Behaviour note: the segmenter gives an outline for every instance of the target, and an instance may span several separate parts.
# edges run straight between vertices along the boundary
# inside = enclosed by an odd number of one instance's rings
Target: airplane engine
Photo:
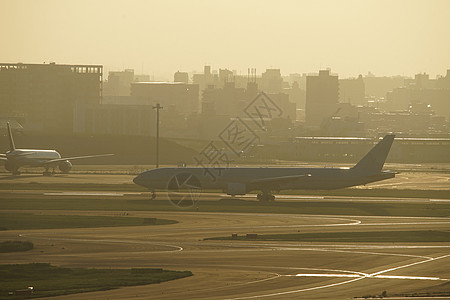
[[[245,195],[246,193],[246,185],[241,183],[233,183],[231,182],[227,184],[227,191],[226,191],[228,195],[233,195],[231,196],[240,195]]]
[[[59,164],[59,169],[64,173],[70,173],[68,172],[72,169],[72,165],[70,161],[66,160],[67,161],[64,161],[60,163]]]
[[[11,163],[7,162],[6,161],[4,166],[6,170],[11,172],[13,169]]]

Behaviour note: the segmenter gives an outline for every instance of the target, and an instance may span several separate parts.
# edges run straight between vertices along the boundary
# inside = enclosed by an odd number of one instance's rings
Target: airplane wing
[[[37,152],[21,152],[23,153],[14,154],[14,157],[21,156],[25,156],[30,155],[35,153]]]
[[[5,161],[9,160],[4,156],[2,156],[4,155],[0,156],[0,160]]]
[[[253,180],[248,183],[252,184],[256,184],[254,185],[263,184],[276,184],[287,183],[298,180],[298,179],[311,177],[311,174],[303,174],[301,175],[292,175],[286,176],[272,177],[260,179]]]
[[[6,154],[0,154],[0,158],[7,158]]]
[[[115,154],[102,154],[98,155],[93,155],[85,156],[71,157],[54,159],[47,161],[41,164],[44,166],[46,165],[55,163],[68,160],[72,160],[81,159],[99,157],[112,156]]]

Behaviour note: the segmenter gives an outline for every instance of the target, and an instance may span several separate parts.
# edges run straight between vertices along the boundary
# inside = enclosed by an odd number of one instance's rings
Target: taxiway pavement
[[[0,256],[0,263],[17,263],[46,262],[66,267],[125,268],[154,267],[175,270],[191,270],[195,276],[158,284],[123,288],[83,294],[83,299],[348,299],[370,295],[379,295],[384,291],[391,294],[425,291],[450,290],[450,242],[409,243],[355,242],[287,242],[248,240],[242,241],[204,240],[211,237],[229,236],[233,233],[243,236],[249,233],[264,234],[311,233],[370,231],[450,231],[450,217],[397,217],[244,213],[172,212],[129,211],[128,216],[170,219],[177,220],[177,224],[154,226],[0,231],[0,240],[21,239],[31,240],[35,246],[34,250],[18,253],[5,253]],[[146,193],[136,192],[37,190],[5,189],[0,190],[0,197],[7,198],[11,201],[25,197],[38,200],[48,197],[73,197],[87,199],[122,197],[129,199],[143,199]],[[130,183],[133,175],[68,174],[45,178],[40,175],[25,175],[18,179],[0,173],[0,182],[45,183],[63,182],[96,183]],[[438,173],[426,178],[417,174],[399,178],[397,182],[386,182],[385,188],[413,187],[450,190],[449,175]],[[284,195],[278,201],[341,201],[345,202],[372,201],[420,202],[449,201],[444,199],[408,199],[304,196]],[[118,216],[122,211],[40,210],[31,213]],[[73,294],[50,299],[80,299],[80,294]],[[203,197],[220,200],[221,194],[209,194]],[[2,209],[2,213],[15,211]]]
[[[33,241],[35,249],[29,252],[2,254],[0,263],[13,263],[45,262],[68,267],[127,268],[148,267],[161,267],[167,269],[192,271],[195,276],[165,283],[83,294],[86,299],[257,299],[349,299],[360,296],[380,294],[384,291],[391,293],[401,293],[450,284],[450,243],[310,243],[263,241],[221,241],[203,240],[208,237],[229,236],[232,232],[242,236],[248,233],[266,234],[307,232],[354,231],[425,230],[449,230],[450,218],[427,218],[302,215],[181,212],[130,212],[130,216],[166,218],[177,220],[178,224],[159,226],[9,231],[1,233],[2,239],[22,238]],[[52,211],[51,214],[80,214],[115,215],[115,212]],[[79,299],[80,295],[74,294],[51,299]]]

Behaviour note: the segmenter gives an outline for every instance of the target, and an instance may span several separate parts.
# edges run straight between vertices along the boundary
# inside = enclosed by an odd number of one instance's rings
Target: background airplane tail
[[[9,137],[10,151],[14,151],[16,149],[15,146],[12,134],[11,129],[9,122],[7,122],[8,136]]]
[[[382,169],[387,157],[395,137],[395,135],[386,135],[383,139],[364,156],[352,169],[353,171],[373,174],[381,172]]]

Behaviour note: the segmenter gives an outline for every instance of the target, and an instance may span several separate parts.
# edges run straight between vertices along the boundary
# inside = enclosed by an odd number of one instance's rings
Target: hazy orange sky
[[[450,1],[446,0],[350,0],[346,1],[328,0],[291,1],[281,0],[231,0],[223,1],[179,0],[143,1],[57,0],[0,0],[0,18],[2,43],[0,49],[0,62],[42,63],[47,62],[74,64],[103,64],[106,70],[118,70],[129,68],[161,78],[170,79],[175,71],[201,71],[205,64],[211,65],[213,69],[227,68],[246,75],[248,68],[256,68],[259,74],[267,68],[280,68],[283,74],[312,72],[329,67],[341,77],[356,76],[370,71],[377,75],[413,75],[420,72],[427,72],[433,77],[450,69]]]

